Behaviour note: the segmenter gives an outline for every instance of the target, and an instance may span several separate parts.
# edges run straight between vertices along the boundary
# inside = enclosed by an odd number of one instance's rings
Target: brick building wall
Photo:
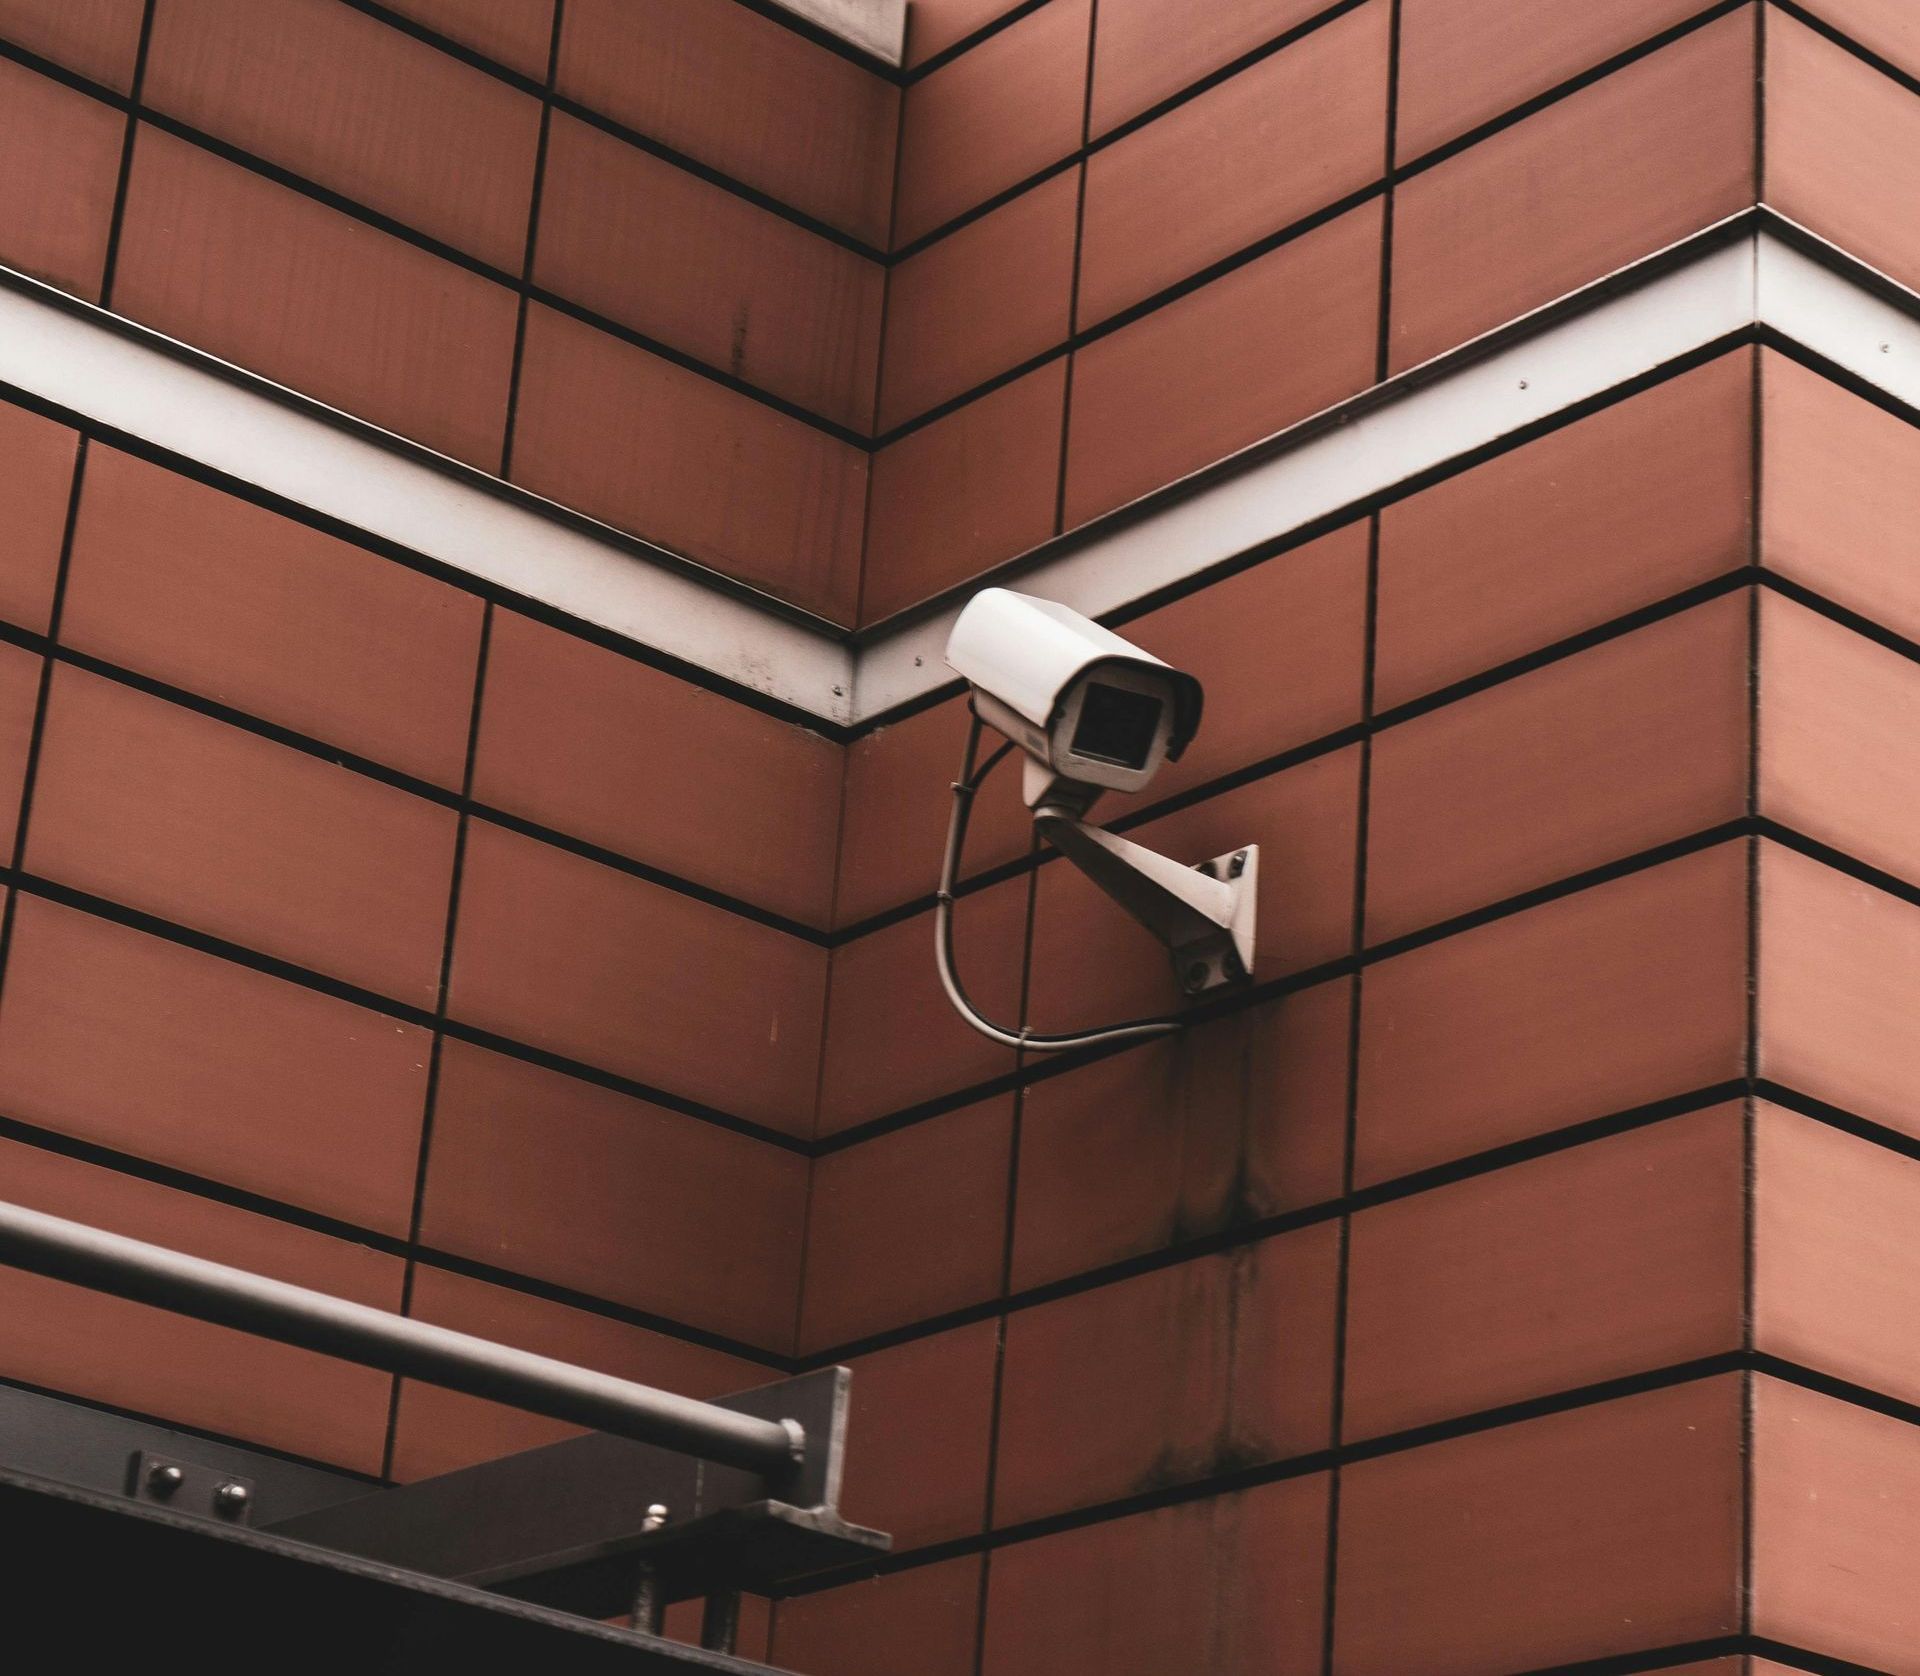
[[[846,1512],[895,1533],[893,1557],[750,1614],[748,1650],[813,1676],[1485,1675],[1562,1670],[1920,1671],[1912,1534],[1920,1477],[1914,977],[1920,975],[1914,410],[1794,344],[1754,330],[1698,350],[1134,598],[1110,619],[1209,687],[1200,739],[1117,824],[1180,857],[1263,846],[1257,985],[1187,1035],[1104,1057],[1020,1062],[950,1014],[931,963],[931,895],[965,712],[948,688],[846,727],[8,384],[0,396],[0,800],[18,811],[0,939],[0,1194],[697,1395],[840,1359],[857,1375]],[[1499,0],[915,0],[899,74],[747,0],[0,0],[0,262],[686,559],[867,642],[998,564],[1121,526],[1117,508],[1760,205],[1901,286],[1920,286],[1920,23],[1896,0],[1721,4]],[[0,1270],[0,1377],[401,1480],[557,1435],[510,1411]],[[962,966],[987,1010],[1060,1030],[1170,1004],[1160,953],[1068,867],[1033,854],[1007,773],[983,798],[959,920]]]

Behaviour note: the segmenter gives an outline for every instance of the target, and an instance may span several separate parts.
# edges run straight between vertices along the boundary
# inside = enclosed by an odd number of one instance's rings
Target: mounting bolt
[[[1229,865],[1229,878],[1240,878],[1244,873],[1248,854],[1244,851],[1240,851],[1233,856]]]
[[[237,1518],[245,1512],[250,1502],[250,1493],[245,1485],[231,1480],[218,1484],[213,1493],[213,1504],[216,1512],[227,1518]]]
[[[653,1503],[646,1509],[641,1528],[644,1533],[658,1530],[665,1524],[669,1516],[669,1509],[665,1504]]]
[[[1199,993],[1205,988],[1210,969],[1208,963],[1201,961],[1190,964],[1185,974],[1185,988],[1189,994]]]
[[[155,1496],[162,1498],[169,1497],[178,1491],[184,1481],[184,1472],[179,1466],[165,1463],[155,1463],[149,1466],[146,1476],[147,1489]]]

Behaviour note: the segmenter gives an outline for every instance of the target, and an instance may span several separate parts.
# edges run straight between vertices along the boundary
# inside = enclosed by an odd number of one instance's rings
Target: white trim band
[[[853,638],[666,553],[226,363],[0,269],[0,379],[76,415],[129,435],[835,725],[869,723],[951,682],[941,654],[961,601],[953,599]],[[1595,398],[1727,337],[1763,326],[1920,409],[1920,298],[1766,212],[1748,212],[1298,425],[988,574],[1099,618]]]
[[[775,4],[843,40],[872,57],[896,68],[903,64],[908,0],[774,0]]]
[[[1920,409],[1920,297],[1786,222],[1775,232],[1749,211],[1255,445],[1204,473],[979,579],[1001,581],[1101,617],[1420,476],[1736,334],[1765,327]],[[952,679],[939,657],[963,600],[867,637],[855,667],[856,719],[880,717]]]
[[[664,555],[651,563],[644,548],[486,475],[212,357],[11,273],[0,287],[0,380],[78,415],[147,442],[347,525],[836,723],[849,720],[853,651],[838,636],[780,614]]]

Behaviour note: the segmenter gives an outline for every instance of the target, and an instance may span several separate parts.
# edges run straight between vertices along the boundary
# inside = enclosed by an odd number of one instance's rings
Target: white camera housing
[[[1189,867],[1081,820],[1102,790],[1137,792],[1147,785],[1164,762],[1178,758],[1197,730],[1204,702],[1200,682],[1064,605],[1000,588],[987,588],[968,601],[951,632],[945,659],[971,683],[974,714],[1025,753],[1024,795],[1039,832],[1169,948],[1180,987],[1191,996],[1252,978],[1259,849],[1252,845]],[[1078,1045],[1101,1035],[1051,1039],[1011,1035],[977,1016],[950,975],[943,921],[940,951],[949,994],[970,1023],[1001,1040],[1039,1047]],[[949,913],[961,821],[958,812],[940,899]],[[1163,1020],[1134,1032],[1178,1026]],[[956,800],[964,801],[972,786],[956,786]]]
[[[1201,683],[1064,605],[1000,588],[987,588],[970,599],[952,630],[945,660],[972,684],[974,707],[981,720],[1015,742],[1046,775],[1028,774],[1028,802],[1031,807],[1064,789],[1049,784],[1061,779],[1088,790],[1076,800],[1083,811],[1099,790],[1134,792],[1145,788],[1164,761],[1177,759],[1198,728],[1203,702]]]

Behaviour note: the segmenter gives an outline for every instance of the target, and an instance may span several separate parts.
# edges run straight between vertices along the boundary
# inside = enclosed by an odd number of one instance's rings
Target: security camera
[[[1143,789],[1166,760],[1177,760],[1198,728],[1203,698],[1200,683],[1062,604],[999,588],[976,593],[961,614],[950,636],[945,660],[971,683],[974,714],[1021,748],[1026,757],[1025,797],[1029,807],[1077,802],[1082,812],[1102,790],[1133,792]]]
[[[1107,790],[1139,792],[1166,762],[1178,758],[1197,730],[1204,702],[1201,683],[1064,605],[998,587],[973,595],[952,629],[945,658],[971,685],[974,723],[958,783],[936,914],[936,953],[949,997],[971,1025],[998,1040],[1027,1048],[1056,1050],[1179,1029],[1180,1018],[1150,1020],[1062,1037],[1008,1031],[981,1017],[968,1001],[953,969],[951,935],[953,891],[972,797],[984,775],[1009,747],[1024,753],[1023,795],[1038,831],[1168,947],[1181,990],[1192,996],[1251,979],[1259,849],[1254,844],[1189,867],[1084,822],[1093,802]],[[1010,744],[976,772],[974,764],[982,724],[1002,734]]]

